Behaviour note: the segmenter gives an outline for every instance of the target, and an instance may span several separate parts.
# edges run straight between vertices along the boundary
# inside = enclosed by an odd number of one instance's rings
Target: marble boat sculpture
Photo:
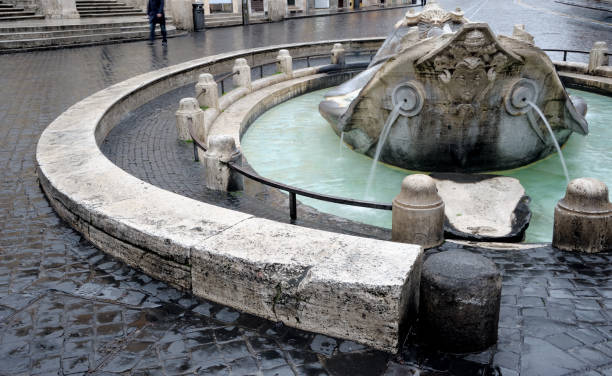
[[[407,13],[404,19],[397,23],[368,68],[352,79],[327,93],[318,109],[338,134],[344,132],[343,139],[357,151],[373,156],[380,140],[384,142],[380,155],[381,161],[411,170],[449,172],[473,172],[511,169],[540,159],[555,151],[554,143],[542,120],[528,102],[534,102],[546,116],[558,142],[563,145],[573,132],[587,135],[586,104],[579,98],[570,99],[547,55],[533,44],[533,37],[520,26],[515,26],[512,36],[495,36],[486,23],[470,23],[460,10],[446,12],[431,0],[421,13]],[[387,138],[380,133],[388,122]]]

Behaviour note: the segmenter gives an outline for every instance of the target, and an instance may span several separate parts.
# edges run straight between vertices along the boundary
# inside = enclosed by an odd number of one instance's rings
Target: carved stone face
[[[487,74],[483,66],[479,65],[475,67],[470,67],[467,63],[459,63],[452,75],[449,87],[453,100],[463,103],[471,103],[477,95],[484,90],[488,84]]]

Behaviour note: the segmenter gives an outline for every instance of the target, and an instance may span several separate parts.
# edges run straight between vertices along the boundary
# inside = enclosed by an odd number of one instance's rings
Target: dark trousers
[[[167,40],[167,34],[165,21],[165,17],[161,17],[161,18],[154,17],[150,22],[150,41],[153,41],[155,37],[155,25],[159,23],[161,31],[162,37],[162,39],[165,43]]]

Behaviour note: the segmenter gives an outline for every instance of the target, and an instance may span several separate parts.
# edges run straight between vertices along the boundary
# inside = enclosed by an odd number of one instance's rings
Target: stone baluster
[[[176,113],[176,123],[179,140],[187,141],[192,139],[189,130],[190,125],[193,132],[194,137],[198,138],[201,142],[205,142],[205,131],[204,114],[195,98],[184,98],[180,101],[178,110]]]
[[[219,99],[218,86],[214,79],[212,75],[208,73],[200,74],[198,81],[196,85],[196,97],[200,107],[205,109],[212,108],[219,109]]]
[[[242,159],[240,150],[236,146],[234,138],[228,135],[214,135],[209,138],[208,143],[208,149],[204,155],[203,162],[205,170],[206,187],[212,190],[223,191],[234,191],[243,189],[243,176],[229,168],[228,163],[236,163],[241,164]]]
[[[237,72],[237,74],[233,76],[233,83],[235,87],[243,87],[251,90],[251,69],[247,62],[247,60],[243,58],[236,59],[232,72]]]
[[[392,240],[399,242],[418,244],[428,249],[444,243],[444,203],[437,190],[435,182],[430,176],[419,174],[406,176],[402,183],[401,191],[394,199],[392,203]]]
[[[290,77],[294,76],[293,75],[293,71],[292,58],[288,50],[284,49],[280,49],[277,58],[277,72],[283,73]]]
[[[554,221],[552,245],[557,248],[568,251],[574,251],[590,253],[612,250],[612,205],[609,200],[608,193],[608,187],[602,182],[593,178],[579,178],[571,181],[567,187],[565,197],[558,202],[554,211]]]
[[[607,66],[609,59],[607,55],[608,49],[606,41],[599,41],[594,43],[594,45],[590,52],[588,68],[587,69],[588,73],[593,73],[598,67],[603,66]]]
[[[331,53],[331,64],[337,64],[343,66],[345,65],[345,58],[346,52],[342,44],[338,43],[336,43],[335,45],[334,43]]]

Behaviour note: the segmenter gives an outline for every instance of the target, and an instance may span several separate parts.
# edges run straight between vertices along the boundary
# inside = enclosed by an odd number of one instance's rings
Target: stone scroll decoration
[[[477,117],[479,111],[486,111],[487,104],[483,100],[490,97],[492,88],[496,81],[519,78],[520,70],[523,64],[521,57],[505,49],[499,44],[489,28],[482,24],[471,24],[465,26],[461,32],[438,49],[433,51],[416,62],[416,70],[418,75],[436,85],[442,87],[441,94],[443,98],[438,98],[438,104],[447,108],[442,112],[451,116],[450,123],[463,124],[465,120]]]

